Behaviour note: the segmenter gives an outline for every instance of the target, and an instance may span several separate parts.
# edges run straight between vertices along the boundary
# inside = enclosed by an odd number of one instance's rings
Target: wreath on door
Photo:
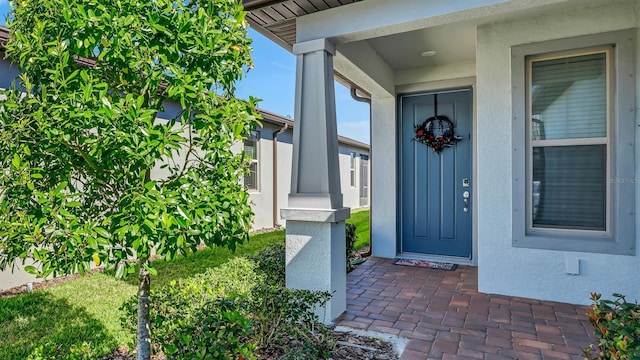
[[[415,140],[432,148],[433,148],[434,152],[439,154],[443,148],[453,146],[458,141],[462,140],[462,136],[455,135],[455,127],[450,119],[445,116],[436,115],[427,119],[422,123],[415,126]]]

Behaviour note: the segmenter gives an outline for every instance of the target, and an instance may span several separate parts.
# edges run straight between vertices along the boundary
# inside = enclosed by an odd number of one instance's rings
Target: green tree
[[[38,267],[26,267],[41,276],[88,272],[92,263],[107,265],[119,277],[139,273],[138,359],[150,358],[148,303],[150,276],[155,273],[150,261],[153,252],[169,260],[193,250],[201,244],[234,247],[246,239],[252,213],[240,179],[246,170],[245,156],[231,152],[232,143],[242,139],[256,122],[255,100],[245,101],[234,98],[234,84],[252,64],[244,10],[238,0],[16,0],[9,18],[10,36],[5,55],[19,65],[21,74],[11,88],[0,92],[0,244],[0,269],[14,266],[15,260],[34,259]],[[168,102],[179,103],[179,111],[169,112]]]

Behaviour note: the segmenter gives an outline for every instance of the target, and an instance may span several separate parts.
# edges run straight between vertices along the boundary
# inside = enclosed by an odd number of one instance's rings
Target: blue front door
[[[472,176],[471,166],[472,94],[470,89],[416,95],[408,95],[400,97],[400,126],[401,204],[400,208],[401,228],[400,253],[417,253],[471,258],[472,250]],[[445,116],[455,125],[455,134],[462,138],[450,147],[445,147],[439,153],[424,144],[414,140],[416,133],[416,126],[435,115]]]

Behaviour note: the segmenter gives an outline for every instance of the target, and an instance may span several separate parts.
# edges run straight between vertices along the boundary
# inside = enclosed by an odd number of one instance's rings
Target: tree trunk
[[[150,336],[149,319],[150,321],[149,308],[150,282],[150,275],[143,265],[147,263],[148,259],[140,259],[139,280],[138,303],[138,317],[137,340],[137,360],[150,360],[151,353],[150,348],[151,343]]]

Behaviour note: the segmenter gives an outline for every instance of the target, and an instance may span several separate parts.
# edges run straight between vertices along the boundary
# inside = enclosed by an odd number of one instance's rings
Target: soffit
[[[0,25],[0,49],[3,49],[5,45],[9,38],[9,30],[7,27]]]
[[[296,41],[296,20],[298,17],[333,8],[354,3],[362,0],[286,0],[282,1],[262,0],[243,0],[243,5],[248,12],[247,17],[248,22],[255,28],[264,35],[286,47],[290,50],[293,45]]]

